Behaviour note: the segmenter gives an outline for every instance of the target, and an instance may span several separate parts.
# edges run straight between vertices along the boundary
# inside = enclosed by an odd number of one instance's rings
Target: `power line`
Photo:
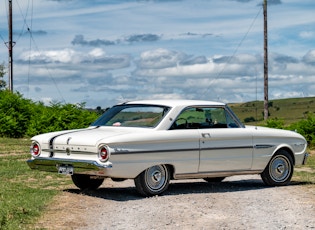
[[[30,89],[29,91],[30,84],[30,71],[31,67],[30,69],[31,63],[31,57],[29,54],[28,64],[27,85],[27,94],[28,98],[29,96]],[[32,1],[31,16],[30,24],[30,28],[32,31],[33,15],[33,0]],[[31,52],[32,48],[32,40],[30,35],[29,45],[29,49]]]
[[[241,46],[245,40],[252,28],[256,21],[262,10],[262,7],[260,7],[259,10],[256,15],[251,24],[249,28],[239,43],[235,49],[233,53],[228,59],[227,61],[219,72],[212,80],[207,88],[204,93],[205,94],[209,91],[213,82],[219,78],[227,66],[235,56],[238,50]]]
[[[30,49],[29,53],[31,54],[32,48],[32,42],[35,46],[35,49],[40,53],[39,49],[37,45],[33,36],[32,30],[33,10],[33,0],[32,0],[31,9],[31,20],[30,18],[31,23],[29,27],[27,20],[27,16],[29,11],[30,5],[30,0],[28,2],[27,10],[25,15],[24,15],[20,6],[18,2],[18,0],[16,0],[21,15],[23,19],[23,26],[20,33],[19,32],[18,40],[21,38],[24,33],[24,29],[26,26],[28,32],[30,36]],[[0,34],[1,39],[5,42],[4,43],[9,45],[8,50],[9,48],[9,53],[10,59],[9,63],[10,65],[9,70],[10,68],[9,85],[9,86],[12,92],[13,90],[13,57],[12,59],[13,52],[12,47],[16,43],[12,41],[12,35],[10,40],[7,44],[1,35]],[[46,63],[44,64],[46,71],[47,71],[49,76],[56,88],[61,98],[64,103],[66,102],[64,98],[61,93],[56,81],[49,70]],[[7,16],[9,24],[10,24],[10,18],[12,15],[12,0],[9,0],[9,9],[5,12],[9,12]],[[30,72],[31,60],[31,55],[29,55],[29,59],[28,64],[29,68],[28,73],[28,91],[29,89]],[[12,22],[12,17],[11,19],[11,24]],[[11,28],[11,32],[12,34],[12,30]]]
[[[46,62],[44,65],[47,72],[50,78],[53,82],[59,94],[62,99],[62,100],[65,104],[66,102],[63,96],[62,95],[60,90],[57,84],[57,83],[49,70],[49,67],[48,69]],[[32,31],[29,29],[28,31],[30,35],[30,38],[34,45],[36,50],[40,53],[41,53],[36,43],[32,34]],[[31,64],[31,60],[30,60],[31,58],[29,57],[29,65]],[[30,51],[31,53],[31,50]]]
[[[23,22],[24,22],[21,30],[19,34],[17,40],[16,38],[16,42],[23,36],[24,32],[25,25],[28,29],[28,27],[26,19],[28,14],[30,2],[30,0],[28,0],[27,9],[26,8],[26,13],[25,17],[24,15],[21,8],[19,3],[18,0],[16,0],[16,3],[19,9],[21,16],[22,14]]]

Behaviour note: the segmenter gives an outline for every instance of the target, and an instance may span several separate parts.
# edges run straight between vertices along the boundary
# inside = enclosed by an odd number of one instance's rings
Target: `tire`
[[[224,177],[215,177],[211,178],[203,178],[204,180],[210,183],[216,183],[221,182],[226,178]]]
[[[146,197],[150,196],[159,195],[161,194],[168,188],[170,179],[170,173],[169,168],[165,165],[157,165],[151,167],[147,169],[137,176],[134,180],[137,191],[142,195]]]
[[[96,189],[102,184],[104,180],[103,178],[97,179],[92,178],[88,175],[80,174],[74,174],[70,177],[72,177],[72,180],[75,185],[82,190],[87,189],[95,190]]]
[[[293,173],[293,160],[290,154],[285,150],[279,150],[271,159],[264,171],[261,173],[261,177],[265,184],[271,186],[282,186],[287,185],[290,183]]]

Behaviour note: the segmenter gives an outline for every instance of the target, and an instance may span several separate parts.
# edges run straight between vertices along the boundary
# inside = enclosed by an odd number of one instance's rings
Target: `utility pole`
[[[9,53],[9,89],[12,93],[13,91],[13,38],[12,33],[13,28],[12,17],[12,0],[9,0],[9,17],[8,21],[9,35],[8,49]]]
[[[267,0],[264,0],[263,8],[264,20],[264,118],[265,122],[267,120],[269,115],[268,102],[268,40],[267,21]]]

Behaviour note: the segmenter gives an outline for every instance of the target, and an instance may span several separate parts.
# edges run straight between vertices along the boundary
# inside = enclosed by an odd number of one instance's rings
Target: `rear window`
[[[162,119],[169,110],[169,107],[164,106],[148,105],[119,105],[113,107],[107,111],[97,120],[91,126],[111,126],[132,127],[153,127],[157,126]]]

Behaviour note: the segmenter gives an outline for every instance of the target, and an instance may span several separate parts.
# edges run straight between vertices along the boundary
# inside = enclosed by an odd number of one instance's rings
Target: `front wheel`
[[[293,161],[291,156],[287,151],[283,150],[279,150],[272,158],[265,169],[261,174],[261,177],[265,184],[271,186],[281,186],[289,184],[293,174]]]
[[[169,168],[165,165],[157,165],[149,168],[144,171],[139,175],[134,180],[136,188],[139,193],[144,196],[151,196],[158,195],[162,193],[168,188],[170,179],[170,173]]]
[[[93,190],[98,188],[102,184],[104,180],[103,178],[99,178],[95,179],[96,178],[91,178],[91,176],[82,174],[73,174],[71,177],[73,182],[76,186],[82,190],[86,189],[90,189]]]

